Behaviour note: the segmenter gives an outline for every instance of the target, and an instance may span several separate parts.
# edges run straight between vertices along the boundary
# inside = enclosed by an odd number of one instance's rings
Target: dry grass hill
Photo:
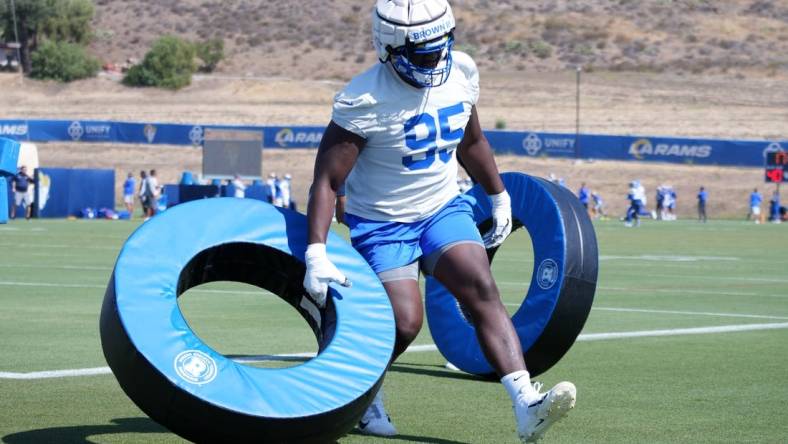
[[[576,1],[452,0],[458,20],[457,45],[474,56],[480,66],[482,92],[479,107],[483,128],[505,123],[508,129],[571,132],[575,129],[575,65],[583,65],[581,131],[591,133],[661,135],[735,138],[788,139],[788,3],[784,0],[582,0]],[[369,36],[369,11],[373,1],[327,0],[320,1],[180,0],[139,1],[98,0],[91,51],[108,63],[142,57],[153,39],[168,33],[195,39],[221,36],[226,42],[228,56],[215,75],[196,77],[192,85],[180,91],[126,88],[109,76],[67,84],[20,80],[11,74],[0,74],[0,118],[100,119],[211,124],[322,125],[329,121],[331,99],[344,80],[375,62]],[[639,177],[649,189],[650,198],[656,185],[667,182],[678,188],[681,217],[693,215],[695,190],[701,183],[712,191],[710,210],[714,216],[744,217],[748,192],[763,183],[762,170],[614,162],[578,163],[562,160],[499,157],[501,170],[564,176],[573,190],[584,180],[605,196],[613,214],[623,213],[626,182]],[[119,184],[127,171],[156,168],[164,182],[175,182],[183,170],[201,171],[200,151],[190,148],[81,144],[40,144],[41,161],[48,166],[115,169]],[[293,173],[296,200],[305,202],[315,150],[268,150],[264,151],[263,172]]]
[[[581,65],[588,69],[643,71],[725,72],[730,70],[771,74],[788,70],[788,2],[781,0],[533,0],[455,0],[453,4],[457,18],[457,46],[474,56],[483,69],[504,70],[556,70]],[[220,37],[226,41],[229,57],[220,70],[235,74],[280,75],[313,78],[347,78],[360,67],[374,61],[369,34],[369,15],[373,0],[142,0],[97,0],[94,52],[108,62],[120,62],[130,57],[140,58],[154,39],[166,33],[192,38]]]

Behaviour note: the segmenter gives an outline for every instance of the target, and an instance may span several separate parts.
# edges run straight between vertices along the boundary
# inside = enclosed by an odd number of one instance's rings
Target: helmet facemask
[[[453,32],[436,39],[417,44],[407,41],[405,45],[397,48],[389,48],[391,64],[398,74],[406,81],[416,87],[423,88],[440,86],[448,80],[452,65],[452,58],[451,53],[454,42]]]

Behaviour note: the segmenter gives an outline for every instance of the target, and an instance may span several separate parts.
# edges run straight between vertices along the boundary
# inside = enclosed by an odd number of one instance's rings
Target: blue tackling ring
[[[307,224],[304,215],[252,200],[226,198],[201,200],[173,208],[143,224],[128,240],[121,251],[103,302],[100,325],[103,352],[122,389],[148,416],[184,438],[201,442],[332,442],[352,429],[372,400],[382,381],[394,347],[395,329],[392,309],[383,287],[363,258],[346,241],[330,232],[327,247],[329,259],[352,280],[353,288],[331,287],[328,307],[320,311],[305,294],[302,283],[305,270],[303,257],[306,246]],[[189,288],[212,281],[238,281],[267,289],[297,309],[315,333],[320,351],[315,358],[292,368],[271,369],[251,367],[232,361],[209,347],[190,329],[179,308],[176,298]]]
[[[527,366],[532,376],[541,374],[559,361],[575,341],[581,331],[590,311],[596,286],[598,267],[598,252],[594,229],[586,210],[571,192],[547,181],[518,173],[504,173],[502,177],[506,188],[512,199],[512,211],[515,229],[524,225],[531,236],[534,254],[533,278],[524,301],[511,319],[521,342]],[[494,371],[482,353],[473,325],[466,317],[454,296],[434,278],[426,277],[426,312],[430,331],[439,350],[447,360],[463,371],[487,377],[494,377]],[[491,225],[491,210],[489,200],[479,185],[467,192],[476,198],[478,204],[474,210],[474,218],[483,234]],[[491,263],[496,251],[488,250]]]

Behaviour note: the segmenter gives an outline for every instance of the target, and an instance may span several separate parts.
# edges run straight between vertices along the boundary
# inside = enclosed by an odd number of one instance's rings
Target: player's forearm
[[[336,190],[332,189],[330,182],[326,180],[314,182],[311,191],[307,210],[308,226],[308,243],[326,243],[327,235],[333,215],[336,196]]]
[[[466,168],[476,182],[481,185],[488,195],[499,194],[505,190],[490,146],[486,138],[482,137],[473,143],[463,148],[459,153]]]

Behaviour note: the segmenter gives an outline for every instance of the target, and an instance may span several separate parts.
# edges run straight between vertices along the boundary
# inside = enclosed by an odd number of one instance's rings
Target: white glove
[[[511,199],[505,189],[502,193],[489,196],[492,206],[492,211],[493,225],[489,231],[483,235],[484,246],[488,249],[497,247],[501,245],[512,230],[512,222]]]
[[[325,308],[328,286],[329,283],[337,283],[345,287],[350,287],[351,283],[336,267],[328,258],[326,252],[326,245],[321,243],[309,244],[305,254],[306,270],[303,285],[308,294],[311,296],[320,308]]]

